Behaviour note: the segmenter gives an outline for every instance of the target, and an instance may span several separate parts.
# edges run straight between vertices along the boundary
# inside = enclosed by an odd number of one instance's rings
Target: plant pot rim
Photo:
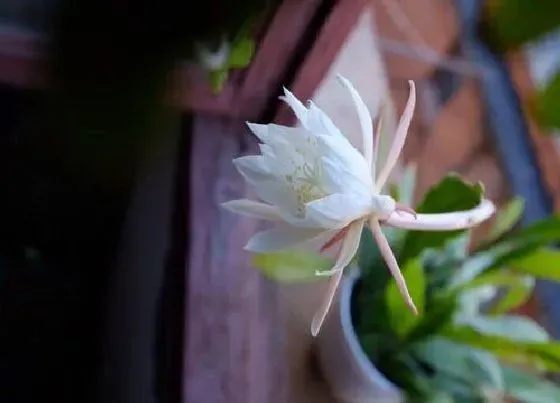
[[[342,325],[342,329],[343,335],[347,342],[348,347],[358,366],[363,373],[370,379],[374,379],[381,388],[388,390],[399,390],[399,388],[387,379],[384,374],[379,371],[371,361],[361,346],[356,332],[353,326],[351,308],[352,294],[355,286],[361,277],[360,271],[358,267],[352,267],[348,269],[348,273],[344,278],[340,290],[340,302],[338,306],[337,314],[340,315],[340,321]]]

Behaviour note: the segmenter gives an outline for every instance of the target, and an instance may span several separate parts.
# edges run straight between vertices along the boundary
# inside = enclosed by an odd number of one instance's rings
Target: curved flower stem
[[[471,210],[446,213],[432,214],[417,214],[415,218],[408,215],[391,214],[391,216],[383,220],[383,224],[394,227],[411,230],[438,231],[466,229],[476,226],[490,217],[495,211],[495,205],[490,201],[485,199],[479,206]]]

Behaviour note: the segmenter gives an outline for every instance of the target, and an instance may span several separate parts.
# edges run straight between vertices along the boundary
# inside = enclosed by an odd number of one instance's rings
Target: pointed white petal
[[[342,136],[342,133],[340,131],[332,121],[329,116],[325,113],[310,100],[308,103],[308,111],[306,129],[315,132],[330,135]]]
[[[278,208],[275,206],[246,199],[241,199],[237,200],[232,200],[221,204],[222,207],[232,212],[259,219],[274,221],[280,221],[281,219]]]
[[[369,177],[365,178],[359,173],[352,171],[352,167],[346,164],[342,164],[340,160],[324,157],[321,160],[323,169],[322,174],[322,178],[326,190],[330,193],[345,193],[352,194],[369,195],[373,194],[373,185]]]
[[[297,214],[298,208],[298,203],[293,192],[282,184],[281,182],[275,180],[273,181],[262,181],[255,184],[254,188],[259,199],[269,204],[277,206],[284,219],[286,214]]]
[[[264,143],[266,143],[268,138],[269,138],[268,129],[268,125],[252,123],[250,122],[246,122],[246,123],[249,128],[258,139]]]
[[[361,234],[364,226],[365,220],[361,220],[357,222],[352,223],[344,240],[337,260],[332,270],[333,275],[329,282],[327,293],[319,309],[313,318],[311,326],[311,332],[313,336],[317,335],[331,306],[339,284],[343,274],[344,269],[351,261],[357,252],[360,242]]]
[[[315,224],[323,228],[330,229],[336,229],[345,227],[352,221],[361,218],[370,212],[370,199],[366,197],[360,197],[360,195],[350,194],[333,194],[306,204],[306,219]]]
[[[273,175],[268,168],[266,163],[264,157],[259,155],[251,155],[234,159],[233,162],[234,165],[238,170],[246,179],[246,180],[252,184],[255,184],[261,181],[270,180],[273,176]]]
[[[322,158],[330,160],[334,163],[342,165],[369,188],[373,189],[373,185],[370,166],[360,152],[343,136],[326,136],[317,138],[318,151]]]
[[[363,154],[369,167],[371,167],[373,151],[373,134],[372,119],[369,111],[359,94],[350,82],[344,77],[338,74],[337,78],[341,83],[350,93],[356,109],[359,119],[362,135],[362,140]]]
[[[398,159],[404,145],[410,124],[412,119],[415,106],[416,96],[415,86],[413,81],[409,79],[410,91],[409,97],[395,134],[385,163],[379,175],[376,180],[376,188],[379,192],[385,184]]]
[[[307,118],[308,112],[307,108],[294,96],[292,92],[283,87],[284,92],[284,96],[278,97],[287,104],[293,111],[299,121],[305,126],[307,122]]]
[[[470,228],[477,225],[491,217],[495,211],[495,206],[491,201],[484,199],[481,204],[472,210],[435,214],[417,214],[416,219],[413,215],[405,214],[400,215],[393,213],[383,224],[395,227],[411,230],[442,231],[447,230],[456,230]]]
[[[259,146],[259,148],[263,156],[271,157],[274,156],[274,152],[273,148],[269,145],[260,143]]]
[[[383,113],[381,112],[378,119],[375,132],[373,143],[373,149],[371,169],[371,177],[375,180],[377,173],[377,167],[379,150],[380,140],[381,135],[383,128]]]
[[[321,234],[324,230],[288,227],[281,227],[259,232],[250,239],[245,247],[246,250],[257,253],[273,252],[292,248],[306,241],[316,237]]]
[[[398,288],[406,303],[412,311],[416,314],[417,310],[407,288],[405,280],[399,268],[398,263],[385,236],[382,231],[378,221],[374,218],[372,218],[369,223],[373,236],[390,271],[396,282]]]

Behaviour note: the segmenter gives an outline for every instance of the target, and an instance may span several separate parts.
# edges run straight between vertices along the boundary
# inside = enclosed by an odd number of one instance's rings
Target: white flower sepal
[[[417,214],[411,209],[398,203],[389,196],[380,193],[397,161],[404,144],[415,106],[415,84],[410,80],[410,95],[392,141],[385,164],[377,173],[377,155],[382,122],[380,117],[374,133],[371,114],[350,81],[338,75],[340,83],[349,93],[359,118],[362,142],[360,152],[355,148],[325,113],[312,102],[305,106],[286,88],[282,99],[290,106],[301,123],[301,129],[274,125],[247,124],[260,141],[261,154],[241,157],[234,160],[236,168],[254,188],[262,203],[245,199],[226,202],[223,206],[233,212],[279,223],[275,228],[257,233],[248,242],[246,249],[253,252],[269,252],[289,249],[311,240],[322,240],[321,252],[338,247],[335,264],[331,270],[316,274],[331,276],[328,292],[320,308],[313,319],[311,329],[313,336],[318,333],[331,304],[345,267],[351,262],[358,249],[363,228],[369,226],[392,275],[411,310],[416,313],[416,308],[410,296],[394,255],[381,229],[381,224],[413,230],[454,230],[472,227],[489,218],[496,210],[491,201],[485,199],[477,208],[467,211],[438,214]]]

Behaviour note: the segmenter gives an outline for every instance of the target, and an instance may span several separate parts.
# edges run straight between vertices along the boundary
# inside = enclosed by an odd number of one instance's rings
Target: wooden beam
[[[272,95],[276,93],[291,63],[301,39],[323,0],[283,0],[276,11],[249,67],[243,71],[232,72],[222,91],[217,95],[213,94],[208,83],[206,73],[196,66],[186,62],[177,72],[172,91],[174,99],[184,108],[189,110],[242,119],[257,119],[266,107]],[[45,56],[44,37],[18,29],[0,29],[0,82],[24,88],[39,88],[45,85]]]
[[[44,53],[44,42],[40,36],[31,32],[11,27],[0,27],[0,83],[23,88],[39,88],[45,85],[44,74],[44,61],[42,56]]]
[[[248,197],[248,191],[242,178],[232,166],[232,159],[245,151],[251,150],[257,145],[249,142],[249,135],[242,122],[205,116],[195,116],[192,132],[190,183],[188,194],[190,200],[189,245],[185,305],[186,324],[185,333],[183,403],[211,402],[216,403],[284,403],[288,401],[287,394],[285,344],[283,340],[283,322],[278,310],[276,286],[263,278],[258,271],[251,267],[249,255],[243,249],[244,244],[257,228],[257,221],[231,214],[220,207],[219,203],[232,199]]]
[[[330,14],[322,28],[317,39],[299,71],[294,82],[291,86],[291,91],[300,99],[306,100],[312,98],[313,94],[324,78],[347,38],[350,33],[357,23],[361,13],[368,2],[367,0],[339,0]],[[282,103],[279,108],[274,121],[280,124],[294,124],[294,119],[292,113],[287,106]]]
[[[521,106],[523,110],[527,124],[531,142],[538,161],[539,168],[543,177],[545,186],[553,199],[555,211],[560,211],[560,174],[560,154],[556,138],[552,137],[536,122],[529,109],[536,89],[535,84],[531,78],[526,57],[522,52],[515,52],[508,55],[506,59],[514,86],[521,100]]]

